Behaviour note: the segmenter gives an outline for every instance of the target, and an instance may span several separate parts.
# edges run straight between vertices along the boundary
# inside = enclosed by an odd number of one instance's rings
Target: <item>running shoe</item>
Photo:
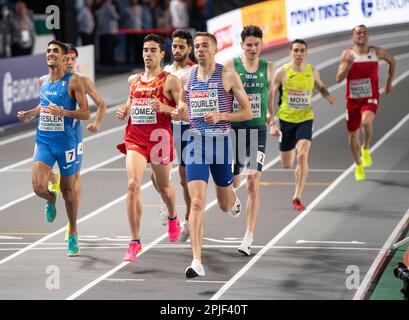
[[[235,218],[239,217],[241,212],[241,203],[236,193],[236,198],[234,206],[232,208],[229,212],[230,215]]]
[[[72,257],[73,256],[78,256],[80,253],[80,249],[77,236],[73,235],[68,237],[68,247],[67,252],[68,256]]]
[[[181,233],[179,241],[182,242],[186,242],[189,238],[189,233],[188,222],[186,219],[184,224],[183,224]]]
[[[142,246],[139,242],[133,241],[132,240],[129,244],[128,250],[127,251],[123,258],[124,261],[128,261],[133,262],[137,259],[137,254],[142,251]]]
[[[60,177],[61,179],[60,173],[57,173],[57,175],[56,182],[49,185],[48,188],[50,192],[54,194],[55,200],[53,203],[47,202],[45,206],[45,212],[46,220],[51,223],[55,220],[57,212],[56,209],[56,201],[60,194]]]
[[[185,271],[185,275],[188,279],[200,276],[205,276],[205,273],[204,268],[200,261],[196,259],[193,259],[191,264]]]
[[[372,160],[371,156],[370,151],[369,149],[364,149],[363,145],[361,148],[361,156],[362,164],[364,168],[371,167],[372,165]]]
[[[175,242],[179,240],[181,233],[181,229],[178,217],[177,216],[175,220],[168,219],[168,233],[169,241],[171,242]]]
[[[161,204],[161,208],[159,212],[160,220],[162,225],[165,226],[167,225],[168,216],[167,211],[166,205],[162,200]]]
[[[70,225],[68,222],[67,225],[66,230],[65,237],[64,241],[67,242],[68,242],[69,235]]]
[[[355,170],[355,178],[357,181],[361,181],[365,180],[365,174],[362,162],[361,164],[357,164]]]
[[[238,253],[239,252],[246,256],[250,256],[251,255],[251,251],[252,239],[245,237],[244,237],[238,249]]]
[[[292,203],[293,205],[293,209],[298,211],[302,211],[306,208],[305,207],[301,202],[299,198],[295,198],[297,199],[293,199]]]

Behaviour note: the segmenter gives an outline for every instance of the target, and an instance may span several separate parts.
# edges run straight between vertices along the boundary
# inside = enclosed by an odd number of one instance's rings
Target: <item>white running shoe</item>
[[[249,256],[251,255],[251,251],[252,239],[245,237],[242,241],[239,247],[238,246],[238,251],[244,255]]]
[[[189,238],[189,233],[188,222],[186,219],[185,222],[183,225],[180,238],[179,241],[182,242],[186,242]]]
[[[233,207],[230,209],[229,213],[232,217],[236,218],[240,216],[241,210],[241,203],[236,193],[236,199]]]
[[[166,226],[168,223],[168,217],[166,205],[162,200],[161,207],[161,208],[159,212],[160,220],[162,225]]]
[[[205,272],[203,266],[199,260],[195,259],[193,259],[191,265],[185,270],[185,274],[186,278],[192,278],[200,276],[205,276]]]

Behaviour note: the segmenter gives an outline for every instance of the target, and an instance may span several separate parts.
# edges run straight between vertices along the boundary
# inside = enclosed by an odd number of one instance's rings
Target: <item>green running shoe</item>
[[[45,208],[45,212],[46,220],[51,223],[55,220],[57,212],[56,207],[56,203],[55,201],[51,203],[50,202],[46,202]],[[50,191],[54,194],[55,198],[56,200],[57,198],[57,193],[54,191]]]
[[[73,256],[78,256],[80,253],[80,249],[77,236],[69,236],[68,239],[68,247],[67,252],[68,256],[72,257]]]

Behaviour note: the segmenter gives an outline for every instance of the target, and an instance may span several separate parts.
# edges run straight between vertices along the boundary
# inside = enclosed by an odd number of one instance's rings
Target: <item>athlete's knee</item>
[[[33,189],[34,193],[38,196],[45,196],[43,195],[47,194],[48,190],[47,184],[41,183],[37,182],[39,181],[34,181],[32,182],[33,186]]]
[[[362,125],[366,131],[367,130],[368,130],[372,128],[372,120],[370,119],[363,119],[362,121]]]
[[[77,194],[74,184],[63,184],[65,185],[61,185],[61,192],[63,196],[64,199],[69,201],[73,199]]]
[[[254,175],[252,175],[248,177],[247,182],[247,192],[249,196],[255,196],[259,190],[259,178]]]
[[[170,197],[172,190],[172,186],[169,182],[168,184],[162,186],[158,186],[158,190],[162,196],[166,198]]]
[[[223,198],[218,198],[218,205],[220,209],[224,212],[229,212],[233,205],[231,201],[228,197],[221,197]]]
[[[307,152],[303,151],[299,152],[298,151],[297,158],[297,163],[300,164],[306,164],[308,159]]]
[[[204,200],[199,198],[200,197],[192,197],[191,200],[191,213],[193,212],[197,214],[198,213],[200,213],[204,211]]]
[[[140,184],[136,179],[130,178],[128,181],[128,194],[131,194],[138,195],[140,192],[141,185]]]

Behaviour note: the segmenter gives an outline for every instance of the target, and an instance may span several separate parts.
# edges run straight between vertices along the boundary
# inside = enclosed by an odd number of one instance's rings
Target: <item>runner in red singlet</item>
[[[174,110],[180,95],[181,86],[178,78],[162,70],[160,64],[165,54],[165,44],[163,39],[159,36],[151,34],[144,37],[143,56],[146,72],[129,77],[130,95],[125,106],[118,109],[117,118],[122,121],[130,114],[125,133],[124,143],[117,146],[120,151],[126,154],[126,164],[128,180],[127,210],[132,239],[127,252],[124,257],[124,261],[136,261],[136,256],[142,249],[139,232],[142,212],[141,187],[143,176],[149,161],[155,174],[158,190],[168,209],[168,233],[170,242],[177,242],[180,236],[180,227],[175,208],[175,190],[169,179],[173,158],[173,140],[171,128],[171,118],[170,113]]]
[[[388,65],[388,74],[384,90],[388,95],[392,90],[392,82],[395,69],[395,60],[392,54],[382,48],[368,45],[368,28],[364,25],[359,25],[352,30],[352,39],[354,43],[354,47],[343,51],[338,71],[336,77],[336,82],[341,82],[347,77],[347,87],[346,94],[347,104],[346,123],[349,135],[349,144],[356,164],[355,177],[356,181],[361,181],[365,179],[365,175],[364,168],[372,166],[372,159],[369,151],[369,147],[373,133],[373,128],[372,124],[379,105],[378,72],[378,60],[385,60]],[[361,148],[360,135],[360,129],[362,125],[364,136],[364,142]]]

